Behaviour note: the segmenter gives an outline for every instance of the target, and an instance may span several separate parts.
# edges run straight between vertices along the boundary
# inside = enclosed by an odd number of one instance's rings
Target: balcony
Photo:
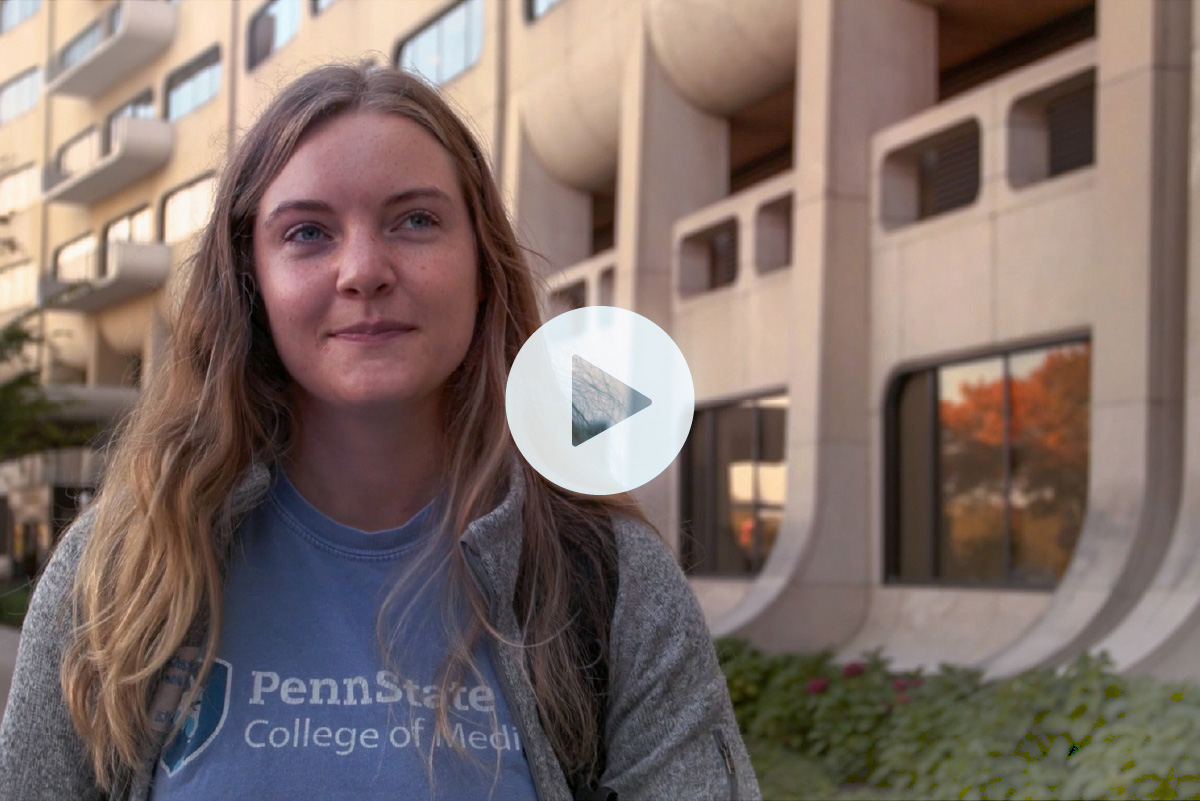
[[[95,100],[132,73],[145,66],[170,45],[175,34],[177,9],[174,4],[160,0],[123,0],[105,12],[73,39],[55,53],[47,70],[46,92]]]
[[[698,399],[739,393],[751,388],[785,385],[793,240],[792,202],[795,173],[791,171],[763,181],[677,220],[672,235],[673,335],[693,370]]]
[[[615,250],[609,249],[559,271],[547,277],[549,293],[545,319],[549,319],[561,313],[586,306],[615,305]]]
[[[78,152],[81,146],[90,146],[90,152],[71,168],[64,170],[61,155],[55,165],[47,167],[43,176],[44,201],[90,206],[160,169],[169,161],[173,150],[174,134],[172,123],[163,120],[123,117],[113,121],[107,137],[103,135],[103,129],[93,129],[71,144],[72,150]]]
[[[94,422],[107,423],[117,418],[132,408],[136,402],[140,392],[136,387],[113,386],[89,386],[81,384],[46,384],[44,388],[47,398],[60,406],[54,418],[62,422]]]
[[[164,243],[119,242],[107,243],[105,254],[100,258],[97,253],[66,270],[60,265],[60,274],[56,276],[43,276],[39,283],[39,305],[45,308],[89,312],[99,311],[163,286],[169,274],[171,262],[171,248]]]

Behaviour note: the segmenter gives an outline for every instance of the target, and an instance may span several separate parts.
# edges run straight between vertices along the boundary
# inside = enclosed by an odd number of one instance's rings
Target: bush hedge
[[[935,673],[890,670],[888,660],[876,651],[848,664],[836,664],[831,654],[766,656],[740,640],[720,640],[718,650],[738,719],[749,746],[766,798],[826,798],[911,799],[1087,798],[1091,799],[1200,798],[1200,688],[1114,673],[1106,656],[1085,655],[1066,668],[1031,670],[1004,680],[984,681],[980,671],[944,665]]]

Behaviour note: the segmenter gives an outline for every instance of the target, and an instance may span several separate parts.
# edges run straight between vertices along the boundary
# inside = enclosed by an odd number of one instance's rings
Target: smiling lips
[[[365,343],[374,343],[386,341],[406,333],[416,330],[416,326],[398,321],[388,320],[378,320],[359,323],[333,331],[331,336],[341,341]]]

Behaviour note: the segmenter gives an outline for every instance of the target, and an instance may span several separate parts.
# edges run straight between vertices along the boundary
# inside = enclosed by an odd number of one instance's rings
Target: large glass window
[[[220,49],[214,46],[189,63],[171,73],[166,82],[166,119],[173,121],[185,115],[217,95],[220,87],[221,72]]]
[[[253,69],[294,37],[299,29],[301,10],[300,0],[271,0],[252,17],[249,28],[248,57],[248,69]]]
[[[894,581],[1051,587],[1061,578],[1075,548],[1086,506],[1090,427],[1090,344],[1084,340],[1010,352],[908,372],[894,383],[888,414],[887,479],[887,578]]]
[[[111,274],[115,269],[116,248],[114,244],[120,242],[152,242],[154,238],[151,209],[147,206],[109,222],[105,230],[105,257],[102,264],[102,275]]]
[[[163,203],[163,240],[168,243],[181,241],[199,229],[206,223],[211,210],[215,180],[212,176],[208,176],[173,191],[166,196]]]
[[[395,62],[403,69],[420,74],[435,85],[445,84],[476,63],[482,51],[484,17],[483,0],[461,0],[400,44]]]
[[[739,575],[754,574],[762,567],[774,544],[780,530],[786,495],[786,449],[785,436],[787,396],[779,394],[696,410],[691,432],[682,452],[681,497],[682,560],[685,571],[696,574]]]
[[[40,193],[40,176],[36,164],[31,164],[5,174],[0,179],[0,215],[23,209],[33,204]]]
[[[0,0],[0,33],[5,33],[21,22],[35,14],[40,8],[41,0]]]
[[[0,126],[27,112],[36,106],[41,86],[41,73],[39,68],[34,67],[19,74],[0,86]]]
[[[96,258],[97,240],[93,234],[87,234],[71,241],[58,249],[54,257],[54,275],[59,282],[92,281],[96,276]]]
[[[335,2],[335,0],[311,0],[313,14],[320,14]]]

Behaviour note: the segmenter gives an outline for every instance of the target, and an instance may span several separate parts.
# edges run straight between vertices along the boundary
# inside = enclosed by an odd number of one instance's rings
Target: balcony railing
[[[673,271],[679,298],[691,297],[737,284],[745,285],[761,275],[789,267],[791,263],[792,237],[792,187],[795,174],[789,171],[708,206],[677,221],[673,231]]]
[[[45,201],[90,206],[162,168],[171,157],[174,141],[173,124],[164,120],[123,117],[113,121],[108,137],[99,129],[93,129],[71,143],[69,159],[59,158],[56,164],[46,167],[43,176],[43,188]]]
[[[549,290],[546,319],[583,306],[615,305],[615,291],[616,256],[614,249],[609,249],[546,277]]]
[[[1096,44],[1089,40],[934,106],[879,131],[872,140],[872,212],[878,236],[908,236],[908,232],[967,211],[982,218],[1021,203],[1029,189],[1094,165]]]
[[[143,67],[169,46],[175,35],[177,10],[174,4],[160,0],[123,0],[104,12],[54,55],[47,69],[46,92],[91,99],[99,97],[133,72]]]
[[[117,241],[108,243],[103,252],[93,252],[86,257],[70,263],[59,264],[57,274],[42,277],[39,286],[39,304],[46,308],[92,312],[98,311],[163,286],[169,274],[171,261],[171,249],[167,244]]]

